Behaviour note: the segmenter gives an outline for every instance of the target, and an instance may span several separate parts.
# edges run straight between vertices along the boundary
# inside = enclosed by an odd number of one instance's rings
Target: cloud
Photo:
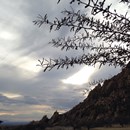
[[[84,66],[76,66],[73,68],[67,70],[65,69],[54,69],[51,71],[43,73],[42,68],[35,66],[39,63],[37,60],[43,57],[47,58],[54,57],[52,58],[63,57],[66,55],[70,56],[73,55],[77,55],[77,51],[64,52],[66,51],[60,51],[60,49],[51,47],[52,46],[47,43],[52,40],[50,39],[64,36],[71,35],[71,34],[68,30],[63,28],[59,31],[52,31],[52,33],[49,32],[49,28],[47,26],[43,26],[39,28],[33,25],[32,21],[35,20],[38,15],[39,14],[43,15],[47,13],[50,19],[56,18],[54,16],[60,17],[62,16],[61,11],[65,8],[69,8],[68,3],[70,2],[62,1],[57,5],[57,0],[47,0],[49,1],[41,0],[18,0],[20,1],[14,0],[13,2],[9,0],[1,0],[0,9],[0,42],[1,40],[0,49],[1,52],[0,57],[0,119],[7,120],[39,120],[42,116],[46,114],[51,116],[55,110],[59,110],[60,112],[64,112],[68,110],[80,102],[85,98],[82,94],[82,90],[86,87],[86,84],[82,85],[78,85],[64,84],[62,80],[72,76],[76,73],[80,71]],[[91,75],[90,80],[96,79],[102,77],[108,76],[108,72],[113,74],[116,73],[115,69],[111,69],[107,67],[105,67],[97,71]],[[77,5],[73,5],[76,9]]]
[[[40,103],[36,97],[34,97],[26,96],[14,93],[1,93],[0,96],[0,102],[3,104],[10,105],[14,104],[12,105],[19,105],[17,104],[22,105],[41,105],[41,101]]]
[[[58,111],[64,112],[71,108],[82,100],[82,96],[79,92],[75,92],[75,91],[72,86],[64,85],[61,81],[62,78],[67,75],[68,71],[71,72],[75,71],[73,70],[63,70],[55,71],[55,73],[54,74],[54,70],[46,73],[41,72],[43,71],[38,72],[36,76],[29,78],[23,76],[25,75],[22,75],[21,71],[25,71],[16,66],[6,65],[0,67],[0,70],[3,75],[0,75],[0,79],[1,87],[0,92],[2,93],[0,102],[3,104],[3,110],[5,109],[6,111],[1,115],[1,119],[7,119],[7,116],[9,120],[16,120],[19,116],[19,121],[20,120],[24,118],[20,118],[20,115],[17,113],[22,113],[26,116],[25,120],[27,120],[31,118],[35,120],[46,114],[50,117],[53,113],[56,110],[60,110]],[[38,105],[40,106],[45,105],[50,106],[49,110],[46,109],[42,111],[37,107],[38,108],[34,107]],[[15,96],[17,95],[21,95],[21,97],[17,98],[10,98],[10,96],[16,97]],[[6,108],[10,108],[7,113]],[[10,116],[10,113],[14,114],[12,115],[14,116]],[[31,105],[32,109],[29,109]],[[38,114],[36,114],[36,111],[38,111]],[[26,110],[26,113],[23,112]],[[37,115],[36,117],[33,115]],[[20,109],[24,108],[23,109],[23,110]]]
[[[27,119],[39,120],[42,116],[47,114],[50,118],[51,117],[54,111],[54,110],[58,110],[60,112],[64,112],[69,109],[72,105],[75,105],[76,99],[71,100],[72,101],[66,101],[70,99],[69,98],[67,99],[61,98],[63,99],[56,98],[52,98],[46,105],[45,101],[42,105],[43,100],[38,99],[35,97],[24,96],[23,98],[19,99],[12,99],[8,98],[5,96],[0,95],[0,99],[1,104],[0,105],[1,109],[0,110],[0,116],[3,120],[7,120],[10,119],[14,121],[16,121],[19,117],[19,121],[22,121],[24,119],[26,121],[30,121]],[[73,101],[75,100],[75,102]]]

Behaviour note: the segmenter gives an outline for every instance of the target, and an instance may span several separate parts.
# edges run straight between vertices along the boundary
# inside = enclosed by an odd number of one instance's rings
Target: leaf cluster
[[[66,9],[61,12],[63,16],[62,18],[55,18],[54,20],[50,21],[48,18],[47,14],[44,16],[39,15],[37,19],[33,21],[36,26],[37,24],[40,28],[43,24],[45,24],[49,25],[50,31],[55,30],[55,31],[59,31],[62,27],[68,27],[73,34],[74,34],[73,37],[66,37],[54,39],[53,38],[51,42],[48,42],[54,46],[54,47],[59,48],[62,50],[64,50],[68,51],[72,49],[73,50],[77,50],[77,52],[80,48],[84,53],[84,54],[78,56],[72,57],[66,56],[65,58],[51,59],[47,59],[39,60],[39,65],[43,67],[45,71],[57,67],[57,69],[66,67],[64,68],[68,69],[70,67],[68,66],[73,66],[76,64],[94,65],[98,63],[100,64],[100,68],[103,65],[107,64],[117,66],[124,66],[130,59],[130,22],[129,15],[128,11],[122,14],[119,14],[115,8],[112,12],[111,6],[112,8],[112,3],[108,5],[106,3],[107,0],[90,0],[86,1],[80,0],[70,0],[70,4],[76,3],[84,8],[84,11],[79,10],[75,11],[72,7],[71,10],[66,10]],[[120,3],[118,4],[125,4],[129,11],[129,7],[130,1],[128,0],[122,0],[118,2]],[[61,1],[60,0],[57,2],[59,3]],[[83,13],[83,12],[87,12],[88,13]]]

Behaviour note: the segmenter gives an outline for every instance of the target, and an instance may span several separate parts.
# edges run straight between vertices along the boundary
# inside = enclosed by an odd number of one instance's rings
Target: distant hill
[[[30,123],[28,122],[19,122],[21,121],[17,122],[5,121],[3,121],[1,125],[12,126],[21,125],[25,125]]]
[[[0,124],[4,122],[0,120]]]

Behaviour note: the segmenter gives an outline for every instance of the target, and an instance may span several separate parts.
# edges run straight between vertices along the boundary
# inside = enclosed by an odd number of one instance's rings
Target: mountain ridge
[[[120,124],[122,127],[127,124],[130,124],[130,63],[128,63],[126,67],[118,74],[109,79],[105,80],[103,84],[101,86],[100,82],[94,89],[90,91],[86,99],[78,104],[70,110],[65,113],[61,114],[59,114],[56,110],[50,119],[45,115],[41,120],[37,121],[33,121],[28,124],[28,125],[20,127],[15,128],[15,130],[27,130],[29,129],[34,130],[39,129],[37,130],[42,130],[48,127],[62,126],[66,127],[70,127],[70,125],[73,129],[77,128],[86,127],[89,129],[94,127],[109,126],[113,125],[114,124]]]
[[[74,107],[69,111],[63,114],[59,114],[56,110],[53,115],[46,123],[46,125],[51,126],[69,126],[78,127],[85,126],[90,127],[101,126],[106,125],[119,124],[122,126],[130,123],[130,62],[120,73],[114,76],[110,79],[105,80],[103,84],[104,85],[99,84],[91,91],[90,92],[88,96],[85,100]]]

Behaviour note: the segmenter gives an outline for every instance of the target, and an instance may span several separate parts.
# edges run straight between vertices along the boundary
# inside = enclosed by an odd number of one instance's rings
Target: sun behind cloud
[[[82,85],[88,82],[90,77],[96,70],[96,68],[88,66],[86,66],[84,67],[76,73],[66,79],[63,79],[62,82],[66,84],[78,85]]]

